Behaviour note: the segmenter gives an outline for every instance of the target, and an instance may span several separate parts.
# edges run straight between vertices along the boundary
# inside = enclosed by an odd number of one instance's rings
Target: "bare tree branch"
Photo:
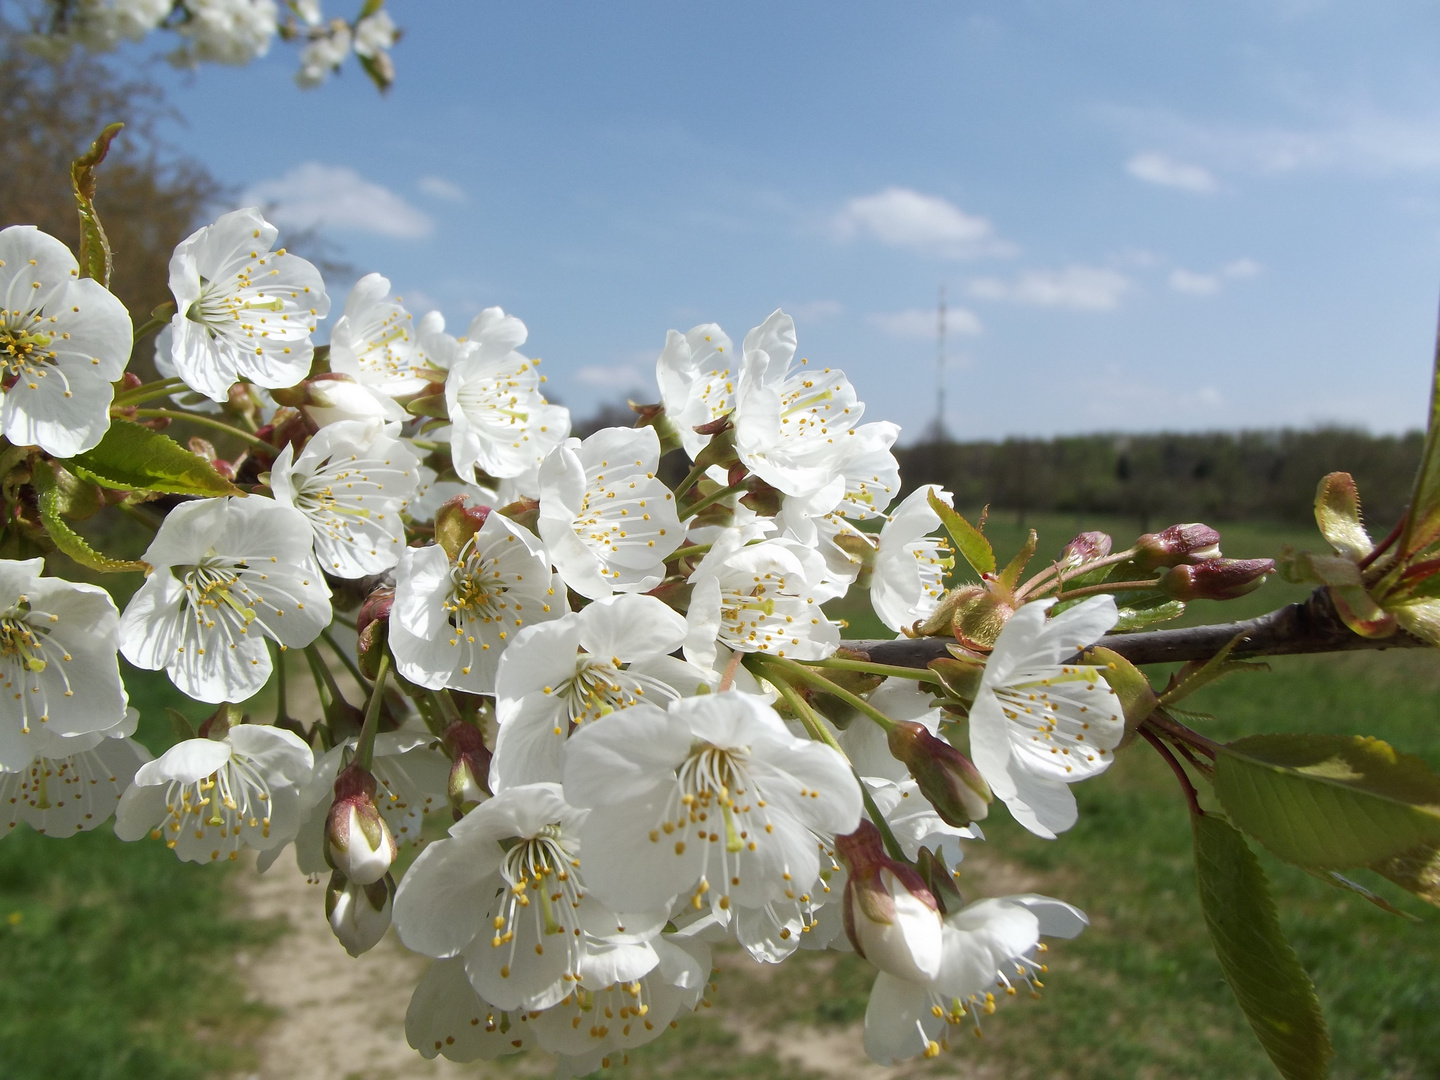
[[[1209,660],[1236,636],[1244,635],[1231,654],[1235,658],[1339,652],[1361,650],[1426,647],[1426,643],[1402,631],[1384,639],[1368,639],[1352,633],[1339,617],[1323,588],[1303,602],[1289,605],[1253,619],[1228,623],[1107,635],[1099,643],[1136,664]],[[932,660],[947,655],[946,646],[954,641],[943,638],[844,641],[846,651],[863,653],[872,662],[909,667],[924,667]]]

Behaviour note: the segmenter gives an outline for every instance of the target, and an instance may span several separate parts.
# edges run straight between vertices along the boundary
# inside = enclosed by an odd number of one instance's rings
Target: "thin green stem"
[[[848,761],[848,757],[820,718],[790,683],[783,679],[769,678],[814,739],[828,745]],[[864,782],[852,764],[851,768],[868,814],[880,833],[888,853],[896,860],[908,863],[908,859],[884,816],[879,809]]]
[[[133,342],[137,343],[149,333],[160,330],[170,322],[170,315],[165,317],[153,316],[134,330],[132,338]]]
[[[135,521],[152,533],[157,533],[160,525],[136,507],[122,501],[116,505],[121,513]]]
[[[713,545],[709,544],[701,544],[682,547],[671,553],[668,558],[666,562],[689,557],[695,555],[701,555],[710,551]]]
[[[408,440],[415,446],[423,450],[432,451],[447,451],[451,449],[449,444],[436,441],[416,438]]]
[[[112,407],[136,405],[141,402],[169,395],[186,387],[184,380],[176,377],[143,384],[116,396],[112,402]]]
[[[321,630],[321,637],[330,647],[334,651],[362,691],[367,682],[355,661],[351,659],[346,650],[335,639],[329,629]]]
[[[333,703],[345,703],[345,699],[328,666],[324,661],[316,645],[312,644],[305,647],[306,654],[312,661],[312,670],[316,670],[322,678]]]
[[[747,482],[743,481],[737,484],[722,488],[703,498],[680,512],[679,519],[683,521],[697,514],[702,510],[719,501],[738,492],[745,490]]]
[[[315,684],[318,698],[323,712],[326,706],[326,700],[329,695],[325,675],[321,673],[325,671],[324,666],[311,649],[308,647],[303,650]]]
[[[276,448],[251,434],[224,422],[206,416],[168,409],[137,409],[135,415],[142,418],[166,418],[177,421],[184,421],[217,430],[242,441],[255,448],[272,455]]]
[[[452,696],[445,689],[438,691],[426,691],[437,704],[440,711],[446,722],[447,728],[450,723],[462,722],[462,718]]]
[[[276,643],[273,667],[276,674],[276,683],[277,703],[275,723],[278,725],[288,717],[287,690],[286,652]]]
[[[811,668],[785,658],[751,654],[766,668],[775,667],[784,671],[815,689],[833,696],[866,715],[888,732],[896,725],[894,721],[865,700],[832,682]]]
[[[1058,562],[1052,564],[1021,585],[1016,594],[1017,600],[1035,595],[1038,586],[1047,582],[1050,577],[1056,576],[1057,580],[1039,592],[1047,592],[1054,588],[1063,588],[1064,582],[1070,578],[1088,573],[1094,570],[1124,562],[1134,557],[1138,549],[1133,548],[1073,567],[1063,567]]]
[[[361,768],[369,770],[372,764],[374,743],[378,729],[378,720],[386,684],[390,670],[390,660],[388,652],[382,652],[378,665],[376,678],[366,710],[360,734],[358,738],[354,761]]]
[[[1064,601],[1102,594],[1129,591],[1153,591],[1159,587],[1159,579],[1152,580],[1112,582],[1083,587],[1069,592],[1060,591],[1055,594],[1057,600]]]
[[[940,686],[941,681],[934,671],[927,668],[910,668],[840,657],[831,657],[820,661],[808,662],[805,666],[859,672],[897,678],[902,678],[933,683]]]
[[[706,474],[708,466],[697,462],[686,476],[674,490],[674,494],[677,501],[696,483]]]

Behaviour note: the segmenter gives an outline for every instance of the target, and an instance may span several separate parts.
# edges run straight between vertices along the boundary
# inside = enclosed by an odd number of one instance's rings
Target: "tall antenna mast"
[[[934,425],[934,440],[943,444],[948,438],[945,423],[945,378],[946,356],[946,318],[947,314],[945,285],[941,284],[939,292],[937,319],[936,395],[937,409]]]

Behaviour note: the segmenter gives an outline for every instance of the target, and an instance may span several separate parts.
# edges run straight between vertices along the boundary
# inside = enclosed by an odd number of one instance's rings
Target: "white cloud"
[[[1203,167],[1179,161],[1159,152],[1144,152],[1134,156],[1126,164],[1126,170],[1132,176],[1145,182],[1201,194],[1213,193],[1219,186],[1213,175]]]
[[[832,300],[819,300],[806,303],[782,304],[781,308],[798,323],[816,323],[828,321],[837,317],[845,310],[839,302]]]
[[[1175,291],[1195,296],[1212,295],[1220,291],[1221,283],[1218,275],[1193,272],[1178,267],[1169,274],[1169,285]]]
[[[430,217],[384,187],[366,180],[351,168],[307,162],[292,169],[283,176],[258,182],[244,192],[241,205],[260,205],[275,224],[296,228],[310,228],[365,232],[401,239],[417,239],[430,235],[434,224]]]
[[[934,340],[938,334],[937,310],[913,308],[892,313],[874,313],[867,316],[867,322],[893,337]],[[982,324],[974,312],[964,308],[948,308],[946,316],[947,333],[971,336],[979,335],[983,330]]]
[[[1241,258],[1228,263],[1221,269],[1221,273],[1227,277],[1236,278],[1248,278],[1258,275],[1264,268],[1257,262],[1248,258]]]
[[[832,222],[835,233],[841,240],[865,235],[885,245],[948,258],[971,258],[983,256],[1014,254],[1014,247],[998,238],[988,219],[968,214],[943,198],[893,186],[875,194],[851,199]]]
[[[418,179],[416,183],[417,188],[423,193],[442,200],[459,203],[466,202],[468,197],[465,190],[457,184],[439,176],[427,175]]]
[[[1032,306],[1053,307],[1081,311],[1107,311],[1115,309],[1132,284],[1126,276],[1112,269],[1076,265],[1057,270],[1043,270],[1026,272],[1013,279],[987,278],[972,279],[967,286],[969,293],[978,299],[1008,301]]]
[[[634,365],[626,364],[613,366],[591,365],[579,368],[573,372],[572,378],[581,385],[604,388],[608,390],[622,392],[648,386],[653,380],[653,373],[646,375]]]

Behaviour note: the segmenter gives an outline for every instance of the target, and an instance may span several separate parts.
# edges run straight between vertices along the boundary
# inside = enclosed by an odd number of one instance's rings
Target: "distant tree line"
[[[1138,435],[1102,434],[989,442],[926,442],[896,449],[907,491],[925,482],[938,484],[955,493],[957,507],[977,508],[983,505],[1020,514],[1049,512],[1124,516],[1137,519],[1147,528],[1184,520],[1269,520],[1299,524],[1313,523],[1313,502],[1318,481],[1330,471],[1346,471],[1354,475],[1365,498],[1365,517],[1373,532],[1387,532],[1405,506],[1422,448],[1422,433],[1376,436],[1357,430],[1331,427],[1317,429]]]

